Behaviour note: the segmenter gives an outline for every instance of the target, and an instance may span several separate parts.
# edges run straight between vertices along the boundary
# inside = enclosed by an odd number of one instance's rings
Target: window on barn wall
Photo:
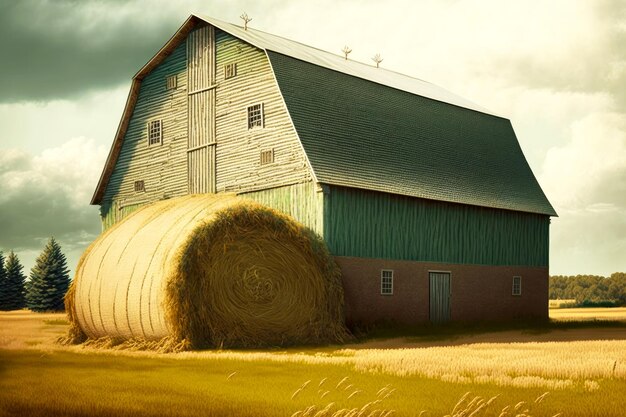
[[[260,164],[263,165],[269,164],[274,162],[274,149],[270,149],[270,150],[261,151],[260,156]]]
[[[513,278],[512,291],[512,295],[516,296],[520,296],[522,294],[521,283],[521,276],[514,276]]]
[[[237,74],[237,64],[235,63],[224,64],[224,78],[227,79],[235,77]]]
[[[381,270],[381,295],[393,295],[393,270]]]
[[[145,191],[145,184],[143,180],[139,180],[134,182],[134,191],[136,192],[140,192]]]
[[[247,108],[248,129],[258,128],[262,128],[264,125],[263,116],[263,103],[259,104],[253,105]]]
[[[153,120],[148,123],[148,145],[162,144],[162,120]]]
[[[175,75],[171,75],[173,76],[168,76],[166,80],[166,86],[167,90],[172,90],[177,88],[177,76]]]

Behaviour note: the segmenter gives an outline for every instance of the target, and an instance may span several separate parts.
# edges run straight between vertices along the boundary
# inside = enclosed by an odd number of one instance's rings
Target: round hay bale
[[[183,341],[194,348],[213,347],[251,347],[340,342],[347,336],[343,316],[343,292],[339,270],[322,240],[314,233],[291,218],[274,210],[232,195],[195,195],[162,201],[140,209],[99,237],[83,254],[66,303],[73,329],[74,340],[81,340],[77,327],[91,339],[106,337],[118,340],[141,339],[149,341],[170,338],[177,342]]]

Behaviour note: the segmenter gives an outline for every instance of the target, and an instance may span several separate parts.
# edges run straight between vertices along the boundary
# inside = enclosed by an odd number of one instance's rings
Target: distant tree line
[[[609,277],[598,276],[594,275],[559,276],[551,276],[549,283],[549,299],[571,299],[576,300],[576,304],[581,305],[613,305],[626,306],[626,273],[619,272],[613,274]]]
[[[36,260],[35,264],[31,270],[28,281],[23,272],[23,268],[16,254],[12,250],[5,259],[0,251],[0,310],[6,311],[27,308],[35,312],[54,311],[64,311],[64,297],[70,284],[69,271],[65,255],[61,252],[61,248],[54,238],[50,238],[42,252]]]

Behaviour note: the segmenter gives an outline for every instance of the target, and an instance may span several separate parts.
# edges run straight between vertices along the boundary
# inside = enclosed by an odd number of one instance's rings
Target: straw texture
[[[69,339],[79,342],[86,336],[90,339],[108,338],[131,341],[144,340],[148,342],[167,339],[167,343],[147,343],[148,346],[185,346],[190,348],[279,346],[291,344],[340,342],[347,337],[343,319],[343,292],[339,270],[321,239],[311,231],[287,216],[268,208],[232,195],[194,195],[158,202],[137,211],[102,235],[83,254],[66,301],[73,333]]]

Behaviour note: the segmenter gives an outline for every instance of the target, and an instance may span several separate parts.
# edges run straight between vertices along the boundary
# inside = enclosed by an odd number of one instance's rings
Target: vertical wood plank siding
[[[188,112],[189,116],[188,125],[188,192],[192,194],[199,193],[215,193],[215,98],[215,32],[213,26],[203,26],[191,32],[187,38],[188,92]]]
[[[240,194],[243,197],[251,199],[259,203],[273,208],[291,216],[323,237],[323,192],[316,192],[316,185],[312,182],[308,182],[293,185]]]
[[[186,43],[183,42],[156,68],[142,80],[138,98],[124,140],[121,151],[103,197],[101,213],[104,229],[114,219],[121,220],[124,208],[135,205],[187,194],[187,82]],[[163,141],[161,145],[148,146],[147,133],[147,122],[155,119],[161,119],[163,123]],[[166,90],[166,78],[172,75],[177,75],[177,89]],[[145,191],[139,192],[134,191],[135,180],[143,180],[145,184]],[[116,209],[119,213],[109,213]]]
[[[103,231],[106,230],[145,204],[133,204],[124,206],[120,206],[118,203],[114,202],[111,204],[103,204],[101,207],[101,215],[102,227]]]
[[[217,192],[226,191],[244,192],[292,184],[309,180],[311,176],[305,157],[273,74],[268,58],[264,52],[224,32],[216,30],[217,55],[216,124],[217,145],[216,150],[216,164]],[[264,127],[248,129],[247,118],[247,107],[261,102],[264,109]],[[260,165],[260,152],[274,148],[274,163]],[[224,79],[224,64],[237,63],[237,74],[234,78]]]
[[[429,303],[430,321],[434,323],[439,323],[446,322],[450,320],[451,305],[450,301],[451,295],[450,273],[445,273],[429,272]]]
[[[434,201],[363,190],[331,186],[329,194],[324,196],[324,236],[332,253],[337,256],[346,256],[468,264],[522,266],[548,266],[549,234],[549,216]]]

